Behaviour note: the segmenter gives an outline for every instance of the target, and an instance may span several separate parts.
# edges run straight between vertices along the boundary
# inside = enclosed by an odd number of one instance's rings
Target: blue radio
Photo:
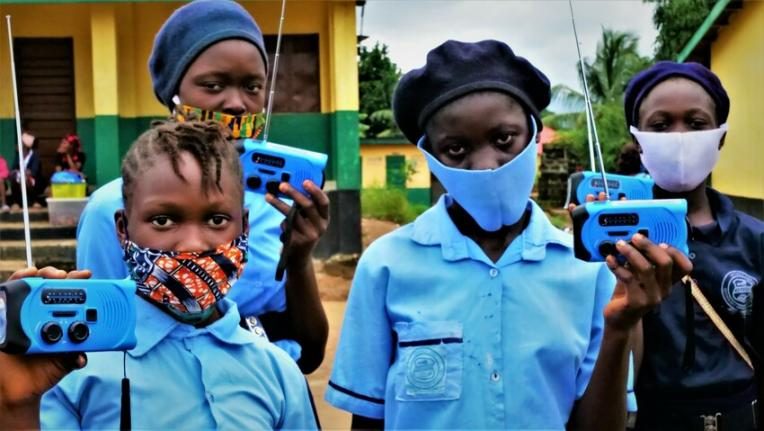
[[[245,186],[248,190],[259,193],[270,193],[277,197],[288,197],[279,192],[278,187],[281,182],[289,183],[292,187],[308,197],[311,195],[302,187],[303,181],[310,180],[322,189],[324,182],[324,170],[327,164],[328,156],[324,154],[260,140],[248,139],[237,142],[237,149],[241,155],[240,157],[243,169]]]
[[[136,322],[136,287],[134,282],[127,280],[74,280],[27,278],[0,284],[0,350],[10,353],[42,354],[55,353],[129,350],[136,346],[135,326]]]
[[[630,200],[647,200],[653,198],[653,190],[654,180],[646,176],[628,176],[607,173],[607,184],[610,194],[611,200],[619,200],[623,198]],[[584,203],[587,195],[591,194],[596,198],[600,193],[605,191],[601,173],[590,171],[584,171],[572,174],[568,179],[568,189],[566,207],[571,203],[578,205]]]
[[[574,233],[574,248],[576,257],[585,261],[604,261],[606,256],[611,254],[621,258],[614,245],[620,240],[629,241],[634,234],[638,233],[642,234],[655,243],[666,243],[687,254],[688,250],[687,244],[688,234],[686,219],[687,204],[685,199],[667,199],[665,200],[650,200],[596,201],[577,206],[572,213]]]

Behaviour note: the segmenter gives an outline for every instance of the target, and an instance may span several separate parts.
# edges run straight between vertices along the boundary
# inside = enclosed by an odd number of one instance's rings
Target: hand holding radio
[[[642,234],[636,233],[631,239],[630,243],[620,239],[615,245],[617,251],[625,260],[625,264],[620,264],[614,255],[606,257],[606,264],[616,277],[617,281],[615,291],[611,300],[606,306],[604,312],[606,324],[614,329],[628,331],[636,325],[645,313],[651,310],[668,296],[672,285],[692,270],[692,263],[681,251],[667,244],[655,244]]]
[[[30,356],[9,354],[0,352],[0,417],[6,416],[7,411],[22,409],[27,405],[39,418],[39,399],[45,392],[53,387],[65,376],[73,370],[82,368],[86,365],[87,359],[85,353],[66,353],[51,355],[38,355]],[[15,272],[9,279],[9,281],[32,277],[38,277],[48,279],[86,279],[90,277],[90,271],[73,271],[68,273],[51,267],[41,269],[29,268]],[[11,425],[2,420],[0,424]],[[6,429],[4,425],[0,427]]]
[[[273,206],[288,218],[293,213],[292,232],[284,238],[284,247],[289,250],[289,257],[298,261],[311,257],[312,252],[320,238],[327,230],[329,223],[329,198],[317,185],[309,180],[305,180],[301,187],[310,194],[310,199],[287,183],[280,183],[279,191],[293,201],[293,207],[269,192],[266,196],[266,201]],[[282,230],[286,232],[287,219],[282,224]]]

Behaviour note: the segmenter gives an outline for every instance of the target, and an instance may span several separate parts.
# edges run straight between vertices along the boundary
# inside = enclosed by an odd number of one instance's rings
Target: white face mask
[[[661,189],[671,192],[685,192],[693,190],[707,178],[719,159],[719,147],[721,140],[727,131],[726,123],[716,129],[690,132],[642,132],[631,125],[630,131],[641,147],[641,160],[655,182]]]
[[[520,219],[526,209],[535,178],[536,162],[536,138],[537,128],[534,120],[532,120],[533,132],[528,145],[513,159],[500,167],[492,170],[468,170],[449,167],[439,161],[423,147],[427,137],[422,137],[417,144],[427,160],[429,169],[442,184],[448,193],[477,223],[485,231],[495,231],[506,225],[512,225]]]

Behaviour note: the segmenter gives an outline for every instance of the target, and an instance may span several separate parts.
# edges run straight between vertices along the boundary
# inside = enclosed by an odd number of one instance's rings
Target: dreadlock
[[[202,188],[205,192],[214,186],[222,193],[221,180],[222,167],[224,163],[237,179],[237,184],[242,185],[242,170],[237,151],[228,139],[228,132],[216,122],[187,121],[182,123],[169,120],[153,122],[152,128],[142,134],[131,147],[123,160],[121,169],[123,182],[122,189],[125,207],[128,208],[128,203],[132,197],[135,181],[144,171],[153,165],[160,155],[164,154],[169,158],[174,174],[182,179],[186,180],[180,172],[178,162],[181,152],[188,152],[198,163],[202,172]],[[243,185],[239,190],[243,197]]]

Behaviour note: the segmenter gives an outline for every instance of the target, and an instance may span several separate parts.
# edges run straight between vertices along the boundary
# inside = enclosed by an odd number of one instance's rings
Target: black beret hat
[[[726,122],[730,108],[730,100],[719,78],[711,71],[701,64],[692,62],[684,63],[678,63],[670,61],[661,61],[635,75],[629,82],[625,91],[624,102],[624,110],[628,126],[637,126],[640,105],[652,89],[660,83],[672,77],[682,77],[698,83],[709,95],[715,101],[716,118],[720,125]]]
[[[393,95],[393,108],[395,120],[403,133],[410,142],[415,143],[424,133],[424,127],[427,121],[436,111],[455,99],[476,91],[494,90],[506,93],[518,100],[535,119],[540,131],[542,127],[540,113],[550,102],[550,84],[548,78],[523,57],[516,56],[507,44],[494,40],[487,40],[471,43],[449,40],[429,52],[424,67],[410,71],[401,78]]]

